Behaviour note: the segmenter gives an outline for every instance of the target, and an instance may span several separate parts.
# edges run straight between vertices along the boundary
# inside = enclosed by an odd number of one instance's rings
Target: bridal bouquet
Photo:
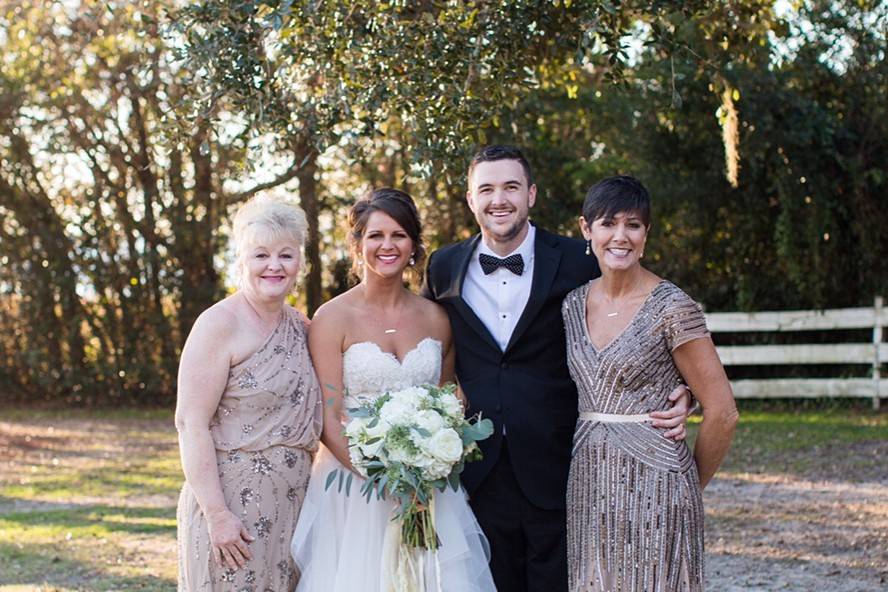
[[[345,429],[352,466],[365,478],[361,492],[368,500],[375,494],[382,499],[391,494],[399,503],[394,520],[400,522],[401,548],[437,550],[438,542],[434,527],[434,489],[443,490],[449,486],[456,490],[459,486],[459,476],[466,462],[480,459],[482,455],[477,443],[493,434],[493,422],[476,416],[467,420],[453,385],[438,387],[425,385],[388,393],[348,411],[350,419]],[[338,487],[350,490],[353,472],[333,471],[327,478],[327,489],[338,479]]]

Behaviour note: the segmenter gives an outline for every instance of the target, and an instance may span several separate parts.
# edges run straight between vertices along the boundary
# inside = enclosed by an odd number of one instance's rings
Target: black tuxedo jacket
[[[481,461],[468,464],[461,477],[470,495],[479,486],[499,457],[504,425],[514,472],[525,497],[543,510],[565,508],[566,487],[577,415],[577,391],[567,369],[565,334],[561,311],[562,301],[567,293],[600,274],[595,257],[585,255],[584,241],[558,236],[536,228],[534,267],[530,296],[505,351],[501,349],[485,326],[461,296],[463,280],[481,235],[441,249],[430,257],[423,290],[424,295],[444,306],[450,318],[456,350],[456,376],[470,404],[469,415],[480,412],[495,423],[494,435],[479,444],[485,456]]]

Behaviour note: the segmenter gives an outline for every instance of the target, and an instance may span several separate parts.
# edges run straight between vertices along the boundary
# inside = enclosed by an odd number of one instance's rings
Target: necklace
[[[400,327],[400,323],[404,307],[403,300],[398,308],[394,323],[386,323],[387,319],[385,314],[380,314],[375,320],[377,326],[381,328],[384,334],[395,334]]]
[[[394,326],[389,328],[383,328],[384,334],[392,334],[396,333],[399,327],[401,318],[401,314],[403,311],[403,305],[402,305],[395,320]]]
[[[640,281],[636,281],[629,292],[629,295],[623,298],[621,302],[611,302],[611,305],[616,305],[618,309],[611,312],[605,312],[607,318],[613,318],[619,316],[621,307],[634,297],[634,293],[640,284]],[[606,304],[604,301],[605,299],[604,294],[602,294],[602,305]]]

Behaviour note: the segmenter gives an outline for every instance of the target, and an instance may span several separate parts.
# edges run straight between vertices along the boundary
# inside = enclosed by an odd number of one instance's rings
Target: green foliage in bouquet
[[[409,547],[437,549],[437,539],[434,532],[433,515],[429,510],[435,488],[443,492],[449,485],[455,492],[459,487],[459,476],[467,462],[478,460],[483,456],[477,443],[493,434],[493,423],[479,414],[467,419],[453,384],[440,387],[424,385],[385,394],[348,411],[349,421],[345,430],[352,465],[365,479],[360,492],[369,501],[375,492],[378,499],[385,499],[389,494],[398,500],[399,506],[394,518],[402,523],[402,541]],[[354,475],[351,471],[335,470],[327,477],[327,490],[338,480],[338,490],[349,494]]]

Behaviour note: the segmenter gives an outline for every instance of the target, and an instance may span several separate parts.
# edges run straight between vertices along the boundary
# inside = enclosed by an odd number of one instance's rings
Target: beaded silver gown
[[[571,291],[563,303],[569,371],[578,388],[580,417],[577,422],[567,495],[569,584],[571,592],[696,592],[703,589],[703,507],[696,464],[686,444],[668,439],[645,420],[646,414],[669,408],[668,395],[682,379],[670,352],[688,341],[708,335],[702,310],[689,296],[664,279],[652,291],[623,331],[599,350],[592,344],[586,325],[585,305],[590,283]]]
[[[212,556],[205,518],[188,483],[183,486],[177,510],[179,561],[178,591],[183,592],[283,592],[295,590],[298,575],[288,549],[306,492],[314,453],[317,449],[322,425],[322,406],[319,386],[308,351],[306,327],[294,309],[286,307],[280,323],[263,345],[247,359],[231,368],[227,385],[210,426],[224,498],[229,509],[241,518],[248,531],[256,539],[248,545],[253,557],[243,569],[233,570],[216,565]]]

